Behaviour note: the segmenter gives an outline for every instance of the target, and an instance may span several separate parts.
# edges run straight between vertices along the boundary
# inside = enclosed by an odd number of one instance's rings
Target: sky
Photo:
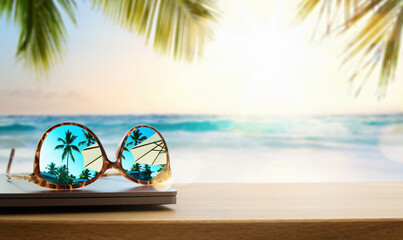
[[[312,37],[317,19],[313,17],[301,24],[292,23],[297,12],[298,0],[278,1],[262,1],[219,0],[220,16],[214,28],[214,40],[208,44],[203,57],[194,63],[179,62],[157,54],[151,46],[145,46],[143,38],[112,23],[99,11],[92,9],[89,2],[78,2],[77,25],[72,24],[66,19],[68,40],[62,63],[54,69],[47,80],[36,81],[35,74],[26,69],[15,57],[18,32],[13,24],[0,18],[0,114],[195,114],[272,115],[282,115],[394,113],[402,111],[402,68],[398,69],[395,81],[391,83],[385,98],[378,100],[376,88],[378,75],[377,71],[369,77],[361,94],[356,98],[354,94],[358,86],[348,83],[349,67],[340,67],[348,36]]]

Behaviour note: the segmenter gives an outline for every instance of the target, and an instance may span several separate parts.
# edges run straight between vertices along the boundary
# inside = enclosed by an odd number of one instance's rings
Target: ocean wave
[[[11,123],[13,124],[5,125],[0,125],[0,133],[4,133],[19,132],[23,132],[32,131],[36,130],[36,127],[32,125],[28,124]]]
[[[282,147],[294,147],[322,148],[327,146],[354,145],[377,145],[379,136],[390,135],[403,135],[403,115],[397,114],[395,115],[347,116],[328,116],[276,117],[265,117],[245,118],[226,116],[184,115],[126,115],[104,116],[83,116],[79,115],[63,116],[0,116],[0,147],[9,145],[10,139],[21,138],[28,135],[36,139],[23,141],[15,140],[14,145],[23,146],[27,144],[36,144],[41,135],[50,127],[61,122],[76,122],[85,125],[94,131],[102,142],[113,145],[117,144],[127,131],[134,126],[143,124],[150,125],[156,128],[176,146],[187,146],[188,143],[212,146],[216,145],[223,146],[231,146],[252,147],[256,145]],[[401,129],[396,127],[402,125]]]
[[[244,118],[240,117],[222,116],[188,115],[107,115],[93,116],[89,115],[53,116],[6,116],[0,117],[0,131],[4,132],[11,131],[28,131],[37,129],[45,131],[53,125],[62,122],[75,122],[80,123],[92,128],[103,130],[107,128],[127,130],[134,126],[143,124],[153,126],[164,131],[186,131],[193,132],[216,131],[222,131],[226,132],[231,131],[270,133],[299,133],[303,134],[318,133],[332,134],[369,133],[377,133],[380,128],[392,125],[403,124],[403,115],[397,114],[393,115],[347,116],[323,116],[319,117],[315,116],[311,117],[307,116],[297,117],[248,117]]]
[[[234,121],[228,120],[222,120],[218,121],[188,121],[171,123],[167,122],[163,123],[154,123],[155,127],[159,129],[163,129],[166,131],[186,131],[195,132],[218,131],[229,131],[234,130],[236,124]]]

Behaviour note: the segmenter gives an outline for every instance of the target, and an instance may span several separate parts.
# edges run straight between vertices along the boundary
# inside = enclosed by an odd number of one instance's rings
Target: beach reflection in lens
[[[139,127],[131,132],[131,133],[124,143],[124,148],[122,154],[122,166],[124,170],[130,177],[144,181],[155,181],[165,179],[168,157],[168,153],[164,142],[162,138],[154,129],[147,127]]]
[[[102,153],[98,144],[93,135],[81,127],[73,125],[63,125],[52,130],[46,137],[42,145],[40,152],[39,166],[42,177],[49,182],[61,185],[70,185],[88,181],[98,175],[102,168],[103,162]]]

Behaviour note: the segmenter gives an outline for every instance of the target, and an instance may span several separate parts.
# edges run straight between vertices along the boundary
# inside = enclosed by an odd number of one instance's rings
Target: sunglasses
[[[169,157],[167,146],[165,141],[161,134],[154,128],[146,125],[137,126],[129,130],[123,138],[118,147],[116,154],[117,162],[111,162],[107,157],[104,149],[101,143],[95,134],[88,128],[80,124],[68,122],[55,125],[46,131],[41,138],[36,149],[33,173],[27,176],[21,175],[9,175],[11,166],[15,153],[14,147],[11,152],[6,174],[7,178],[23,179],[39,186],[54,189],[70,189],[83,187],[92,183],[101,177],[118,175],[122,175],[133,182],[141,184],[148,185],[164,182],[171,178],[171,173]],[[116,169],[121,173],[111,174],[104,174],[107,169]]]

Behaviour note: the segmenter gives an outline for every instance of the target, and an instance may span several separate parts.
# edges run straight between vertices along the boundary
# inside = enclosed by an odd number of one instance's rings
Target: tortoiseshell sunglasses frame
[[[164,182],[170,179],[172,173],[171,172],[168,148],[164,139],[157,129],[146,125],[141,125],[131,128],[126,134],[119,144],[116,154],[117,162],[112,162],[108,159],[105,151],[99,139],[90,129],[83,125],[72,122],[66,122],[55,125],[47,130],[42,136],[36,149],[34,162],[33,173],[27,176],[21,175],[9,175],[15,152],[14,147],[11,151],[10,157],[6,173],[8,179],[14,178],[27,180],[31,183],[47,188],[54,189],[66,190],[84,187],[94,182],[99,178],[109,176],[122,175],[133,182],[145,185],[151,185]],[[94,177],[85,182],[69,185],[61,185],[52,183],[45,180],[41,175],[39,166],[40,156],[40,151],[44,141],[48,134],[54,129],[66,125],[71,125],[80,127],[90,133],[95,139],[101,149],[103,160],[103,165],[101,171]],[[146,127],[155,131],[161,138],[165,146],[167,159],[167,163],[164,171],[160,172],[157,179],[153,179],[150,181],[146,181],[134,178],[125,172],[122,166],[122,155],[124,148],[124,144],[132,132],[141,127]],[[104,174],[107,169],[117,169],[120,173],[112,174]]]

